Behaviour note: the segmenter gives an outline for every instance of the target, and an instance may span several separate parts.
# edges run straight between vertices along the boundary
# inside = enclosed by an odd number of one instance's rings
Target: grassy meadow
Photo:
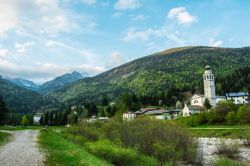
[[[66,166],[70,166],[68,165],[75,166],[79,165],[94,166],[108,166],[112,164],[110,164],[104,160],[102,160],[91,154],[86,150],[79,145],[75,144],[68,140],[64,138],[59,134],[54,131],[50,130],[46,131],[41,131],[39,138],[39,143],[40,141],[41,148],[45,149],[47,156],[46,165],[49,166],[57,165]]]

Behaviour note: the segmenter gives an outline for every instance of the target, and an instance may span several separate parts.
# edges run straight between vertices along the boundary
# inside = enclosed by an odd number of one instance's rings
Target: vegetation
[[[176,120],[177,123],[184,124],[184,125],[192,127],[197,126],[209,124],[226,124],[230,125],[243,124],[249,125],[250,123],[250,105],[237,105],[232,102],[234,101],[222,101],[215,107],[216,108],[209,111],[206,111],[196,115],[185,118],[180,118]]]
[[[213,165],[216,166],[246,166],[249,164],[241,162],[233,160],[226,158],[221,158],[217,160],[216,160]]]
[[[116,119],[111,120],[105,123],[84,123],[79,126],[72,127],[63,132],[63,136],[68,139],[87,148],[90,152],[115,164],[122,164],[118,162],[123,161],[127,163],[143,163],[142,166],[149,162],[152,165],[157,165],[157,161],[162,164],[168,162],[175,163],[178,161],[184,161],[190,163],[195,163],[196,149],[196,142],[190,137],[186,131],[179,127],[166,121],[159,121],[151,119],[146,119],[142,118],[129,122],[122,122]]]
[[[217,149],[216,154],[223,156],[227,158],[234,159],[238,159],[239,157],[240,149],[238,148],[240,148],[238,144],[236,142],[231,144],[229,144],[229,145],[224,142],[223,142],[217,146]]]
[[[8,80],[4,79],[0,76],[0,97],[1,95],[9,108],[13,113],[31,113],[38,110],[42,108],[45,109],[53,105],[56,106],[57,104],[56,100],[49,97],[45,98],[41,95],[35,92],[16,85]]]
[[[133,94],[138,98],[138,102],[142,105],[175,106],[177,101],[183,102],[194,93],[203,93],[203,88],[202,75],[207,64],[211,65],[216,76],[216,90],[219,95],[223,95],[228,92],[246,91],[250,92],[250,87],[248,83],[250,80],[249,71],[250,73],[250,47],[236,49],[226,48],[200,47],[183,47],[168,50],[138,59],[93,77],[83,79],[42,96],[36,92],[19,87],[7,80],[0,78],[0,92],[12,112],[30,113],[37,110],[47,110],[53,108],[63,110],[58,108],[60,104],[68,102],[71,105],[81,105],[94,102],[98,105],[105,101],[107,107],[107,102],[116,102],[117,98],[126,92]],[[134,105],[133,108],[135,108],[139,105]],[[192,59],[196,59],[195,63]],[[103,100],[104,95],[106,100]]]
[[[0,95],[0,125],[7,123],[6,122],[6,118],[7,116],[9,111],[4,101],[3,100],[3,99]]]
[[[12,135],[11,134],[3,132],[0,132],[0,145],[1,145],[6,142],[7,142],[8,138]]]
[[[178,100],[183,101],[191,96],[194,92],[201,93],[203,92],[203,87],[202,76],[204,71],[204,67],[208,64],[211,65],[216,76],[216,88],[218,95],[223,95],[228,92],[245,91],[249,91],[250,89],[248,82],[250,81],[249,73],[250,55],[250,49],[249,47],[237,49],[204,47],[182,47],[168,50],[141,58],[91,78],[86,78],[60,90],[50,93],[49,96],[59,99],[63,102],[67,101],[73,104],[78,104],[82,102],[101,101],[104,94],[112,102],[125,92],[133,93],[140,98],[144,98],[143,102],[145,102],[149,105],[158,105],[161,100],[163,105],[174,106]]]
[[[107,162],[96,157],[87,152],[85,149],[80,146],[70,142],[62,137],[58,134],[52,131],[41,131],[41,133],[39,137],[40,145],[41,143],[42,148],[46,149],[46,150],[48,154],[47,158],[46,165],[56,165],[67,166],[71,165],[74,166],[81,165],[92,166],[96,166],[101,165],[99,166],[108,165],[112,165]]]

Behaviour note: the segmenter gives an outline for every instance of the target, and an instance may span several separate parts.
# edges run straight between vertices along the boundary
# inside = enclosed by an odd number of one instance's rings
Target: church
[[[214,108],[218,102],[219,103],[222,100],[226,100],[226,97],[224,96],[216,96],[215,85],[215,79],[213,74],[212,71],[211,67],[207,65],[205,68],[205,71],[203,76],[204,90],[204,95],[200,94],[195,94],[191,97],[190,101],[191,105],[195,105],[203,107],[204,102],[206,98],[210,101],[210,103]]]
[[[249,102],[249,96],[248,92],[227,93],[226,92],[225,96],[216,96],[215,83],[215,78],[212,72],[212,68],[211,67],[207,65],[205,68],[205,71],[203,76],[204,90],[204,95],[202,94],[194,94],[190,99],[190,105],[186,105],[185,103],[185,107],[183,109],[183,116],[189,116],[193,114],[198,113],[202,110],[205,100],[206,99],[208,99],[212,107],[215,107],[220,101],[225,100],[231,100],[236,104],[248,104]]]

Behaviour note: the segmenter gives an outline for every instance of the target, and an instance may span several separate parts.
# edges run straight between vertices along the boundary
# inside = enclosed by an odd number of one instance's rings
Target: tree
[[[21,125],[26,126],[28,125],[29,121],[29,120],[26,115],[23,115],[21,121]]]
[[[210,109],[212,107],[210,103],[209,99],[205,98],[205,100],[203,106],[205,109]]]
[[[109,102],[106,96],[104,95],[102,99],[101,104],[102,106],[106,106],[110,103]]]
[[[1,95],[0,100],[0,124],[2,124],[6,123],[7,120],[7,116],[9,112],[5,102],[4,101]]]
[[[176,108],[178,109],[182,109],[183,108],[183,104],[178,100],[176,103]]]

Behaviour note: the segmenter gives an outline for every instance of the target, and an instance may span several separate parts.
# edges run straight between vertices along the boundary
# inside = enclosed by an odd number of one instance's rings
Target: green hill
[[[184,100],[195,92],[203,93],[203,86],[202,77],[204,70],[204,68],[208,63],[212,68],[216,78],[227,78],[236,70],[241,68],[250,66],[250,47],[238,48],[225,48],[203,47],[183,47],[171,49],[150,55],[130,62],[91,78],[86,78],[62,89],[48,94],[47,96],[56,98],[62,102],[69,101],[73,103],[81,103],[85,101],[100,101],[103,96],[107,96],[111,100],[116,100],[123,92],[132,92],[139,96],[148,96],[161,99],[164,99],[167,105],[173,105],[177,99]],[[222,87],[223,82],[216,84],[219,94],[221,95],[229,90]]]
[[[9,109],[14,112],[23,113],[34,112],[47,107],[55,104],[55,101],[50,99],[51,98],[45,98],[41,95],[31,90],[26,89],[15,84],[5,79],[0,76],[0,96],[2,96],[5,102],[6,102]]]

